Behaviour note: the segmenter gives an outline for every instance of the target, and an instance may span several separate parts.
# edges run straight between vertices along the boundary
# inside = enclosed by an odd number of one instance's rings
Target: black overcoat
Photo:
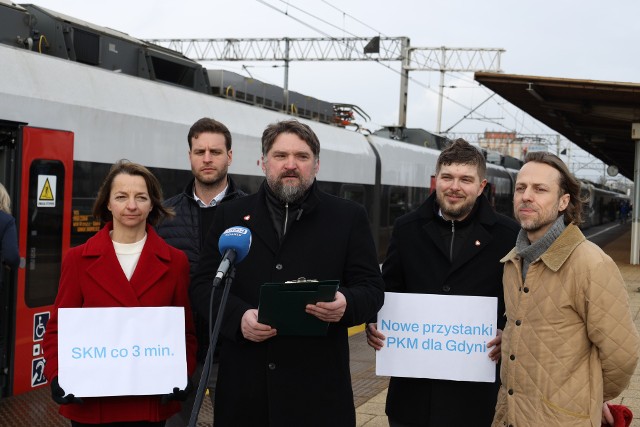
[[[504,327],[504,301],[502,287],[503,265],[498,261],[513,248],[520,227],[514,220],[494,212],[485,196],[480,196],[475,209],[465,221],[470,221],[464,240],[452,263],[450,259],[448,243],[443,237],[443,231],[447,226],[439,216],[434,192],[419,208],[401,217],[396,221],[387,255],[382,269],[387,291],[452,295],[491,296],[498,297],[498,328]],[[396,421],[419,426],[476,427],[490,426],[493,417],[499,383],[480,383],[394,377],[390,379],[386,410],[388,416]]]
[[[384,301],[384,286],[366,213],[360,205],[319,191],[315,183],[299,214],[280,244],[265,201],[266,188],[264,183],[258,193],[223,204],[219,207],[190,290],[194,308],[202,314],[208,313],[212,279],[221,257],[217,249],[218,240],[223,231],[232,226],[245,226],[252,231],[252,244],[247,257],[237,265],[236,277],[230,291],[221,329],[220,363],[214,413],[216,427],[233,426],[323,426],[355,426],[355,413],[350,375],[347,328],[364,322],[376,314]],[[293,280],[300,277],[322,280],[340,279],[340,289],[347,301],[346,311],[340,323],[331,323],[327,337],[294,337],[276,336],[261,343],[251,342],[243,338],[240,329],[241,318],[247,310],[258,307],[260,284]]]

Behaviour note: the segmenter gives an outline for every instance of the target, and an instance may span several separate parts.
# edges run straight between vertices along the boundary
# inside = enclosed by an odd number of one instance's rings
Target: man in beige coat
[[[579,183],[559,158],[549,153],[537,152],[528,154],[517,178],[514,199],[514,213],[522,228],[514,249],[501,260],[505,263],[503,279],[507,321],[502,340],[501,386],[493,426],[563,426],[584,426],[599,427],[605,418],[603,403],[618,396],[627,386],[637,364],[640,340],[630,314],[628,296],[625,285],[616,264],[596,245],[586,240],[577,225],[581,223],[582,203]]]

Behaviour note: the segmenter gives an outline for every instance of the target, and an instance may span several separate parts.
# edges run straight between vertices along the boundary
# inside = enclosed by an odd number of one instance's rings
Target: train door
[[[2,307],[7,309],[8,329],[4,338],[6,355],[3,361],[2,396],[24,393],[47,383],[43,375],[44,357],[41,346],[45,328],[57,293],[62,258],[69,248],[72,212],[71,207],[73,163],[73,136],[71,132],[37,128],[3,122],[0,126],[0,134],[13,133],[13,146],[4,145],[5,155],[0,156],[0,175],[11,188],[13,213],[16,218],[21,266],[12,278],[12,283],[4,283],[9,292],[3,293]]]

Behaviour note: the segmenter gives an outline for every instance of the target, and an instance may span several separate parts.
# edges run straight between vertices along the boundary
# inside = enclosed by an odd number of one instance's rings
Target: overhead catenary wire
[[[298,18],[295,17],[291,15],[286,11],[279,9],[273,5],[263,0],[255,0],[258,2],[283,14],[291,19],[292,19],[301,24],[308,27],[317,32],[328,37],[332,37],[326,33],[319,29],[314,27]]]
[[[524,124],[524,119],[525,113],[521,112],[522,119],[518,119],[517,115],[505,108],[503,103],[498,102],[498,100],[494,99],[495,104],[504,112],[512,118],[516,125],[513,129],[507,127],[500,123],[493,120],[487,120],[507,129],[513,130],[515,130],[519,123],[521,129],[525,129],[528,133],[535,133]],[[388,35],[378,29],[372,27],[363,21],[348,13],[336,6],[326,0],[322,0],[322,2],[346,16],[380,35],[387,37]],[[494,97],[495,93],[492,93],[489,97],[473,108],[458,104],[459,105],[470,110],[463,118],[447,129],[446,133],[474,112],[481,106]],[[474,84],[474,87],[477,87],[477,82],[463,74],[458,72],[450,72],[449,75],[457,79]],[[436,91],[430,88],[430,86],[426,86],[417,80],[410,77],[410,80],[426,89],[436,93]],[[455,103],[450,97],[444,96],[444,98]],[[417,51],[416,53],[420,53],[424,59],[424,53]],[[536,126],[542,130],[542,126]],[[481,117],[488,119],[485,115]],[[392,71],[397,72],[394,70],[389,67]],[[486,88],[484,92],[488,92]]]
[[[340,9],[334,5],[325,0],[321,1],[326,4],[346,16],[347,16],[355,21],[368,28],[372,30],[376,33],[383,36],[387,36],[387,35],[376,29],[370,26],[364,22],[360,20]]]
[[[319,17],[309,12],[308,12],[301,8],[293,5],[287,1],[283,0],[278,0],[281,2],[287,4],[287,6],[299,11],[300,12],[321,22],[329,26],[339,30],[344,31],[348,34],[352,36],[357,37],[355,35],[334,24]],[[320,32],[324,35],[330,38],[335,38],[326,33]],[[265,4],[264,0],[257,0],[261,3]],[[291,16],[289,13],[287,16]]]
[[[548,133],[549,129],[535,120],[529,120],[529,123],[540,131],[536,132],[525,123],[525,117],[532,118],[525,112],[517,109],[515,113],[510,109],[505,107],[505,100],[499,96],[493,96],[496,94],[483,87],[479,87],[489,96],[477,106],[472,108],[461,103],[446,95],[442,95],[444,99],[469,111],[463,118],[447,129],[446,134],[462,121],[467,118],[488,101],[493,99],[493,103],[504,113],[512,119],[514,123],[513,127],[507,126],[482,114],[478,114],[476,120],[480,120],[492,123],[511,132],[521,133],[525,132],[531,134]],[[326,5],[373,31],[377,34],[385,37],[389,37],[385,33],[369,25],[361,20],[332,4],[326,0],[322,0]],[[272,6],[261,0],[257,0],[267,5],[317,32],[335,40],[338,39],[314,27],[295,17]],[[357,37],[345,28],[341,28],[297,7],[292,7],[329,25],[355,37]],[[408,80],[427,90],[439,95],[439,92],[429,86],[410,76]],[[465,75],[458,72],[450,72],[449,75],[457,79],[476,84],[475,80],[469,78]],[[377,63],[397,74],[402,73],[377,59]],[[422,55],[423,62],[435,63],[433,59],[425,60],[425,54],[418,50],[412,53]],[[287,1],[279,0],[287,4],[292,5]]]
[[[463,118],[467,118],[474,112],[478,115],[474,119],[488,122],[503,128],[508,131],[513,132],[520,129],[532,134],[536,133],[524,124],[524,112],[521,118],[505,107],[504,102],[499,102],[500,97],[495,97],[489,96],[495,103],[496,106],[514,121],[514,126],[510,127],[494,119],[476,111],[479,106],[473,107],[464,104],[456,100],[449,96],[443,94],[442,97],[452,103],[468,111]],[[278,8],[264,0],[257,0],[258,2],[267,6],[330,39],[339,41],[341,38],[332,36],[328,33],[294,16],[287,11]],[[342,28],[320,17],[297,6],[293,5],[287,0],[278,0],[295,10],[354,37],[359,37],[345,28]],[[337,11],[383,36],[387,36],[383,32],[368,25],[361,20],[348,13],[325,0],[322,2]],[[410,76],[408,80],[424,89],[440,96],[439,92],[428,85],[426,85],[414,77]],[[457,79],[476,84],[475,80],[470,79],[463,74],[457,72],[447,73]],[[374,62],[401,76],[402,72],[384,63],[380,60]],[[425,59],[425,54],[419,50],[412,53],[421,55]],[[355,47],[344,44],[349,50]],[[486,88],[482,88],[485,93],[491,94]],[[430,63],[436,63],[431,58]],[[484,100],[482,104],[487,103]],[[539,125],[535,127],[541,128]]]
[[[301,19],[294,16],[287,11],[280,9],[264,0],[255,0],[258,2],[269,7],[274,10],[283,14],[289,18],[331,39],[339,41],[339,38],[334,37],[327,33],[306,22]],[[327,21],[308,12],[304,11],[300,8],[292,5],[288,2],[283,0],[278,0],[295,9],[304,13],[322,22],[326,23]],[[421,82],[413,77],[409,76],[409,80],[422,87],[434,93],[439,94],[438,92],[430,87],[425,85]],[[467,110],[471,110],[471,108],[457,101],[450,97],[443,95],[443,98]],[[401,75],[403,73],[378,60],[374,61],[397,74]],[[333,24],[329,23],[329,25],[342,31],[344,31],[353,36],[356,36],[338,27]],[[353,47],[345,44],[346,48],[353,49]],[[501,124],[495,123],[507,129],[509,128]],[[483,117],[487,120],[492,121],[489,117]]]

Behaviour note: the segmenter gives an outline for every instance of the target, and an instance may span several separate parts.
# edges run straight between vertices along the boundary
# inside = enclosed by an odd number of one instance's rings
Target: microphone
[[[240,226],[234,226],[224,231],[220,237],[218,248],[223,257],[213,281],[213,286],[217,286],[222,280],[231,266],[242,261],[248,254],[251,244],[251,233],[248,228]]]

